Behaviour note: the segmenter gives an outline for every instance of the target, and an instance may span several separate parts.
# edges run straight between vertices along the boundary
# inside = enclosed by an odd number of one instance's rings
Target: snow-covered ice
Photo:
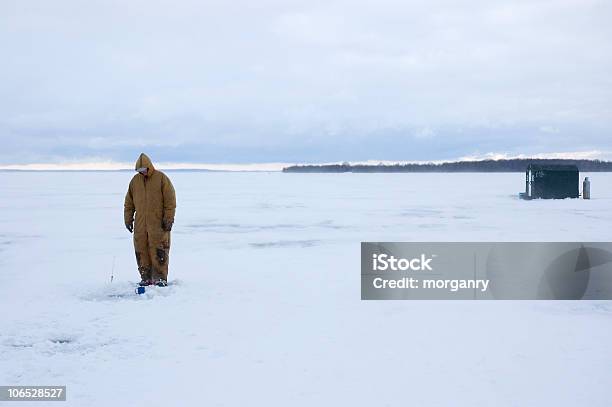
[[[524,185],[524,174],[309,174],[170,172],[179,202],[170,255],[170,287],[149,289],[143,297],[133,293],[138,278],[131,239],[123,224],[123,200],[131,172],[0,172],[2,195],[0,215],[0,310],[0,385],[67,385],[68,406],[266,405],[271,406],[544,406],[609,406],[612,375],[612,304],[604,301],[560,302],[360,301],[360,241],[609,241],[612,228],[612,174],[590,173],[592,200],[522,201],[517,198]],[[109,282],[114,262],[114,282]]]

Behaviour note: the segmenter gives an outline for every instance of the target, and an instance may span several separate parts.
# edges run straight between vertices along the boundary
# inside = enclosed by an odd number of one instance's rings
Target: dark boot
[[[155,283],[156,286],[161,287],[167,287],[168,284],[166,280],[162,279],[158,279]]]

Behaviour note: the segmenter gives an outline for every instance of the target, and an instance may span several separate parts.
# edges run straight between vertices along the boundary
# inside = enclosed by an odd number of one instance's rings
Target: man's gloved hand
[[[127,230],[131,233],[133,233],[133,221],[129,223],[125,223],[127,224],[125,225]]]
[[[172,228],[173,224],[173,222],[172,221],[162,220],[162,229],[167,232],[170,232]]]

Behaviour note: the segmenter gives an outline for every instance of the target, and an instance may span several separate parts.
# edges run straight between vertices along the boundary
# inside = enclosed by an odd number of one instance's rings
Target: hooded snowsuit
[[[170,230],[174,221],[176,204],[175,190],[169,178],[162,172],[155,169],[150,159],[146,154],[142,153],[136,162],[135,169],[146,167],[148,171],[146,176],[140,173],[136,174],[132,179],[125,197],[124,210],[124,220],[126,225],[131,225],[135,218],[133,234],[135,251],[138,268],[142,279],[156,281],[161,278],[167,281],[170,243]]]

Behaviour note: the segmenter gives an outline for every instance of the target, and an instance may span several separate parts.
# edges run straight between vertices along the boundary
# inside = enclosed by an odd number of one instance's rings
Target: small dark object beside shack
[[[525,192],[520,194],[521,198],[526,199],[538,199],[536,198],[549,199],[579,198],[579,171],[576,165],[549,165],[529,164],[526,171],[526,188]]]

